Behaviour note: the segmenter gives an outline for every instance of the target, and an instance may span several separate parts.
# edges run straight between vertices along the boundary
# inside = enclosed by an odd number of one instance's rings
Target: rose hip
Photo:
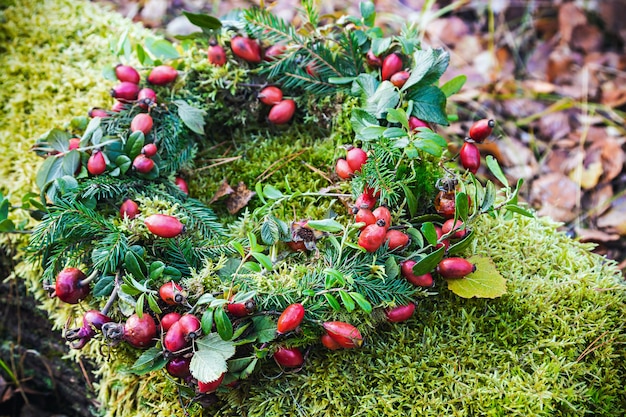
[[[184,194],[189,195],[189,189],[187,183],[184,179],[180,177],[176,177],[175,180],[175,184]]]
[[[185,231],[185,227],[176,217],[169,215],[155,214],[146,218],[144,222],[150,232],[160,237],[167,238],[172,238],[179,235]]]
[[[134,314],[128,318],[124,326],[124,340],[125,340],[134,347],[141,348],[147,347],[153,343],[156,336],[156,325],[153,318],[148,314],[143,314],[141,318],[136,314]]]
[[[139,86],[134,83],[123,81],[112,89],[110,91],[111,96],[118,100],[133,101],[137,99],[139,90]]]
[[[289,348],[281,347],[274,353],[273,357],[276,362],[279,366],[284,367],[293,368],[302,366],[304,362],[303,356],[300,350],[296,347]]]
[[[322,325],[331,338],[344,348],[350,348],[361,347],[363,343],[363,339],[362,336],[357,328],[351,324],[339,321],[334,321],[332,322],[324,322]]]
[[[386,234],[386,238],[385,239],[388,243],[388,249],[391,250],[402,248],[408,245],[410,239],[408,235],[398,230],[388,230]]]
[[[398,88],[402,88],[411,75],[408,71],[399,71],[394,74],[389,79],[392,84]]]
[[[337,160],[337,161],[335,169],[337,175],[342,179],[349,179],[354,173],[354,172],[350,167],[348,163],[345,159],[341,158]]]
[[[367,160],[367,153],[360,148],[354,147],[347,151],[346,160],[348,164],[352,171],[356,172],[360,172],[362,167]]]
[[[146,109],[153,106],[157,103],[157,96],[155,91],[150,88],[142,88],[138,93],[137,99],[138,103],[141,108]]]
[[[413,316],[415,309],[415,303],[408,303],[410,304],[394,307],[396,308],[388,309],[385,313],[386,317],[389,322],[394,322],[394,323],[406,321]]]
[[[139,113],[133,118],[131,122],[130,127],[131,132],[141,131],[144,135],[148,135],[151,130],[153,126],[153,119],[149,114],[145,113]]]
[[[225,374],[226,373],[222,373],[216,380],[212,381],[205,382],[201,381],[198,381],[198,391],[201,393],[210,393],[216,391],[221,384],[224,378]]]
[[[166,333],[163,341],[163,345],[168,352],[174,353],[179,352],[191,344],[185,338],[183,327],[179,321],[172,324],[172,325]]]
[[[261,62],[261,54],[260,45],[255,41],[251,39],[240,36],[236,36],[231,39],[231,48],[234,54],[248,62],[253,63],[257,63]]]
[[[217,44],[217,43],[214,39],[209,42],[208,52],[207,50],[208,61],[212,64],[216,66],[222,66],[226,64],[227,60],[224,49],[221,45]]]
[[[478,171],[481,163],[480,152],[477,146],[473,143],[469,142],[465,142],[462,147],[459,154],[460,161],[462,166],[467,169],[474,174]]]
[[[174,82],[178,75],[178,71],[170,66],[165,65],[161,65],[152,69],[152,70],[148,76],[148,82],[152,84],[157,85],[163,86]]]
[[[149,143],[144,146],[141,151],[142,154],[149,158],[151,158],[157,154],[158,150],[157,146],[153,143]]]
[[[382,227],[383,222],[381,220],[380,225],[377,220],[377,223],[372,224],[365,227],[361,232],[358,239],[358,245],[364,248],[368,252],[372,253],[377,251],[380,246],[384,243],[387,229],[383,225]]]
[[[468,275],[476,270],[476,266],[465,259],[456,257],[442,259],[439,263],[437,267],[437,271],[443,278],[448,279],[457,279],[462,278]]]
[[[476,142],[480,143],[486,139],[492,132],[492,131],[495,126],[495,120],[491,119],[481,119],[483,120],[476,121],[471,127],[469,131],[469,137]]]
[[[173,281],[163,283],[159,289],[159,293],[160,297],[166,304],[171,305],[177,305],[181,304],[185,301],[185,297],[183,289],[181,286]]]
[[[104,156],[102,152],[96,149],[89,158],[87,164],[87,169],[90,174],[95,175],[99,175],[103,174],[106,170],[106,162]]]
[[[277,325],[277,333],[282,334],[287,333],[296,329],[301,323],[303,319],[305,314],[305,310],[302,304],[298,303],[295,303],[290,305],[283,311],[278,320]]]
[[[139,205],[131,199],[126,199],[122,204],[120,208],[120,217],[123,218],[134,219],[139,213]]]
[[[416,264],[416,261],[408,259],[400,263],[401,269],[401,273],[403,277],[416,286],[425,287],[432,287],[434,281],[432,275],[428,273],[421,275],[415,275],[413,272],[413,268]]]
[[[133,169],[140,173],[145,174],[149,173],[154,167],[154,161],[143,154],[138,154],[133,161]]]
[[[403,65],[402,60],[398,54],[392,53],[386,57],[383,61],[382,66],[382,80],[389,80],[392,75],[402,70]]]
[[[282,100],[283,96],[282,90],[280,88],[273,86],[269,86],[260,91],[258,95],[259,100],[263,103],[267,105],[273,105],[278,104]]]
[[[181,314],[176,312],[172,312],[165,314],[160,320],[161,330],[165,331],[169,330],[173,324],[177,322],[181,318]]]
[[[140,80],[140,75],[134,67],[125,65],[119,63],[115,68],[115,74],[119,81],[124,82],[129,82],[135,84],[139,84]]]
[[[269,112],[268,119],[271,123],[279,125],[281,124],[285,124],[290,121],[294,114],[296,109],[296,105],[294,100],[289,99],[285,99],[274,105]]]
[[[90,288],[88,284],[81,284],[86,278],[85,274],[80,269],[70,267],[62,270],[56,277],[55,288],[56,296],[62,301],[71,304],[76,304],[81,300],[88,296],[90,292]]]

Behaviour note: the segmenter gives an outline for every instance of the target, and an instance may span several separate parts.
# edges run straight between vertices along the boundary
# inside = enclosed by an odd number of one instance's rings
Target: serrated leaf
[[[385,262],[385,270],[386,274],[389,279],[393,279],[399,276],[400,272],[400,269],[394,257],[389,257]]]
[[[508,181],[497,161],[492,155],[486,155],[486,163],[489,169],[496,178],[506,187],[510,186],[509,185]]]
[[[192,375],[200,381],[208,383],[216,380],[224,373],[228,370],[226,361],[235,354],[235,348],[234,343],[222,340],[218,334],[211,333],[201,338],[196,340],[196,350],[190,363],[190,370]]]
[[[445,254],[445,247],[442,247],[421,259],[414,265],[412,270],[415,275],[421,275],[432,272],[438,264],[443,258]]]
[[[369,74],[360,74],[353,83],[351,90],[353,95],[358,96],[362,96],[367,97],[372,96],[375,92],[379,84],[379,82],[373,75]]]
[[[338,232],[344,230],[343,225],[340,223],[332,219],[324,219],[322,220],[311,220],[307,222],[307,225],[313,229],[331,233]]]
[[[190,105],[186,102],[182,100],[176,100],[172,102],[177,105],[178,109],[178,114],[182,121],[189,129],[198,134],[203,135],[205,122],[204,118],[206,115],[206,111],[197,108]]]
[[[273,245],[279,241],[280,235],[279,227],[277,223],[270,218],[266,218],[264,222],[262,223],[261,228],[261,238],[264,244],[269,245]]]
[[[459,75],[451,79],[441,86],[442,91],[446,97],[450,97],[460,91],[467,79],[467,75]]]
[[[507,291],[505,278],[501,276],[491,258],[478,255],[474,255],[467,260],[476,265],[476,271],[460,279],[451,279],[447,280],[448,288],[457,295],[464,298],[496,298],[504,295]]]
[[[415,51],[413,55],[413,59],[414,65],[410,72],[410,76],[402,87],[400,91],[404,91],[420,82],[425,75],[429,72],[433,65],[435,60],[435,57],[432,49],[428,49],[424,50],[419,50]]]
[[[368,313],[368,314],[372,312],[373,308],[370,302],[361,294],[357,292],[349,292],[349,294],[352,298],[359,306],[364,312]]]
[[[449,124],[445,111],[446,101],[446,97],[439,88],[431,85],[428,85],[410,92],[411,93],[408,99],[413,100],[414,103],[412,111],[412,115],[422,120],[448,126]]]
[[[388,50],[391,45],[392,39],[391,37],[386,37],[382,38],[373,38],[371,42],[371,49],[373,53],[373,54],[377,56],[382,54]]]
[[[380,119],[384,118],[388,108],[395,108],[400,99],[400,95],[395,86],[390,81],[383,81],[378,87],[373,95],[367,98],[366,111],[372,114],[377,118]]]
[[[261,316],[256,316],[252,317],[253,326],[254,328],[251,334],[251,337],[254,337],[257,342],[262,343],[266,343],[270,342],[275,339],[277,329],[276,324],[273,319],[268,316],[263,315]]]

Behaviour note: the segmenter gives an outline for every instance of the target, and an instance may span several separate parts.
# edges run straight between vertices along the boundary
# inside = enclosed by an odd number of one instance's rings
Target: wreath
[[[477,144],[489,138],[495,126],[492,119],[475,120],[457,153],[435,129],[456,116],[446,114],[446,99],[463,87],[462,75],[438,85],[450,58],[445,50],[422,47],[417,29],[410,26],[397,35],[387,36],[376,26],[373,3],[361,3],[361,17],[321,18],[311,2],[305,2],[301,26],[296,28],[261,8],[235,12],[219,19],[206,15],[185,13],[203,32],[181,38],[178,46],[162,39],[134,45],[126,32],[114,46],[115,55],[126,63],[105,69],[105,77],[117,83],[110,92],[116,103],[109,109],[98,108],[42,135],[33,149],[45,159],[36,178],[42,195],[29,201],[40,222],[31,235],[27,254],[43,268],[42,285],[61,302],[81,306],[63,333],[72,348],[81,349],[94,339],[112,355],[128,351],[135,359],[126,370],[136,374],[154,373],[177,380],[182,399],[202,402],[223,391],[231,390],[273,359],[278,372],[298,372],[311,349],[358,349],[382,323],[407,321],[422,298],[447,289],[463,297],[497,298],[506,292],[506,282],[486,255],[466,257],[474,237],[471,224],[480,216],[532,215],[517,203],[520,184],[510,185],[493,157],[484,158],[494,180],[480,181],[474,175],[482,162]],[[232,188],[227,180],[209,185],[216,191],[209,199],[197,174],[245,157],[208,158],[224,146],[239,150],[238,133],[245,131],[263,154],[263,140],[288,133],[295,123],[336,143],[334,172],[328,173],[329,162],[320,157],[317,166],[302,166],[331,185],[311,180],[306,189],[290,184],[288,175],[276,184],[264,183],[279,166],[300,156],[296,153],[267,167],[250,190],[244,181]],[[131,65],[133,53],[140,65]]]

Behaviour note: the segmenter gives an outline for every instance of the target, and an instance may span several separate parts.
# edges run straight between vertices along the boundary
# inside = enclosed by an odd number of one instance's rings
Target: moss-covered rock
[[[206,408],[205,415],[283,416],[288,415],[334,416],[457,415],[615,416],[626,414],[626,362],[625,299],[623,281],[614,264],[589,252],[590,246],[579,244],[556,231],[557,225],[546,220],[495,217],[481,219],[476,226],[477,238],[467,252],[489,255],[507,281],[508,294],[496,300],[460,299],[440,284],[436,289],[439,295],[419,302],[419,313],[408,323],[382,326],[359,351],[312,352],[303,371],[278,375],[276,368],[269,365],[228,393],[219,393],[218,402]],[[39,160],[29,151],[34,137],[98,105],[106,106],[109,85],[101,79],[101,68],[115,61],[109,53],[109,36],[130,28],[136,38],[146,35],[136,26],[89,3],[66,0],[21,1],[2,10],[0,74],[4,118],[0,119],[0,146],[4,155],[0,167],[0,187],[16,205],[23,194],[35,190],[34,177]],[[321,188],[324,178],[294,162],[278,167],[274,176],[263,173],[273,163],[304,149],[309,154],[306,160],[326,169],[332,163],[338,139],[296,127],[286,131],[249,134],[243,131],[237,145],[242,158],[207,173],[198,169],[193,177],[192,190],[203,190],[208,201],[220,177],[252,184],[260,179],[281,186],[287,180],[292,187]],[[138,377],[124,371],[137,353],[129,349],[109,360],[100,355],[99,344],[92,344],[81,353],[99,362],[98,394],[105,416],[183,415],[176,384],[161,371]],[[62,327],[69,312],[58,310],[58,301],[46,299],[33,266],[22,262],[15,270],[15,279],[25,279],[58,329]],[[202,408],[196,403],[186,410],[192,415],[202,415]]]

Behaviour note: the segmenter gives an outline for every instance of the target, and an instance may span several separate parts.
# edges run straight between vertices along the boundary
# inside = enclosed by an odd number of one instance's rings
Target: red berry
[[[388,208],[384,206],[379,206],[373,211],[373,215],[374,215],[377,221],[382,220],[384,223],[383,227],[384,227],[386,231],[391,225],[391,214]]]
[[[261,60],[261,52],[259,44],[255,41],[251,39],[238,36],[231,38],[231,48],[234,54],[248,62],[253,63],[259,63]]]
[[[495,126],[495,121],[492,119],[481,119],[483,120],[476,121],[471,127],[469,131],[469,137],[476,142],[480,143],[490,135],[492,131]]]
[[[183,178],[179,177],[176,177],[175,180],[175,184],[184,194],[189,195],[189,191],[188,186],[186,182]]]
[[[450,245],[450,243],[449,239],[444,239],[444,240],[440,242],[436,245],[436,249],[438,249],[442,247],[446,247],[446,251]],[[440,240],[444,234],[441,227],[439,226],[435,226],[435,230],[437,235],[438,242]]]
[[[335,350],[340,349],[343,347],[333,339],[328,333],[324,333],[321,337],[321,341],[324,346],[330,350]]]
[[[111,96],[119,100],[133,101],[137,99],[138,94],[139,90],[139,86],[134,83],[123,81],[112,89],[110,92]]]
[[[139,205],[131,199],[126,199],[122,204],[120,208],[120,217],[123,218],[134,219],[138,215],[139,211]]]
[[[274,105],[270,110],[268,117],[268,119],[271,123],[279,125],[281,124],[285,124],[290,121],[294,114],[296,109],[296,105],[294,100],[289,99],[285,99]]]
[[[165,314],[160,320],[161,330],[165,331],[169,330],[170,327],[181,318],[181,314],[180,314],[176,312],[172,312]]]
[[[409,127],[411,131],[417,131],[415,130],[421,127],[425,127],[430,128],[430,126],[425,122],[412,115],[409,119]]]
[[[160,237],[167,238],[172,238],[179,235],[185,231],[185,227],[176,217],[169,215],[155,214],[146,218],[144,222],[150,232]]]
[[[152,69],[152,70],[148,76],[148,82],[155,85],[159,85],[163,86],[174,82],[178,75],[178,71],[170,66],[165,65],[161,65]]]
[[[111,108],[111,111],[117,113],[118,113],[126,109],[126,104],[120,101],[116,101]]]
[[[178,352],[186,348],[189,344],[184,335],[184,331],[180,321],[179,321],[172,324],[168,331],[167,331],[163,340],[163,345],[167,351],[174,353]]]
[[[428,273],[421,275],[415,275],[413,272],[413,268],[417,262],[409,259],[404,261],[400,263],[401,268],[401,272],[402,276],[406,278],[409,282],[416,286],[425,287],[432,287],[434,281],[432,275]]]
[[[360,172],[363,165],[367,160],[367,153],[360,148],[354,148],[350,149],[347,153],[346,160],[352,171],[356,172]]]
[[[150,88],[142,88],[138,93],[137,100],[140,107],[146,109],[156,104],[157,100],[157,96],[154,90]]]
[[[68,148],[70,151],[73,150],[78,149],[80,146],[80,139],[78,138],[72,138],[70,139],[69,140]]]
[[[180,318],[178,322],[183,330],[183,334],[186,339],[194,339],[201,335],[201,323],[199,319],[195,315],[187,313]]]
[[[363,343],[363,339],[358,329],[354,326],[348,323],[337,321],[325,322],[322,325],[331,338],[344,348],[350,348],[361,347]]]
[[[355,207],[358,209],[364,208],[368,209],[372,209],[376,205],[377,199],[375,195],[369,191],[365,191],[356,199],[355,203]]]
[[[92,118],[97,117],[104,118],[109,117],[109,115],[105,109],[95,107],[91,109],[90,109],[88,113],[88,116]]]
[[[447,219],[441,227],[442,234],[447,234],[453,230],[455,231],[451,238],[461,239],[467,235],[468,231],[465,227],[464,229],[464,224],[461,220],[457,220],[455,224],[454,219]]]
[[[276,44],[271,46],[264,51],[264,60],[267,61],[272,61],[283,55],[286,50],[286,46],[282,44]]]
[[[448,258],[442,259],[439,263],[437,267],[437,271],[443,278],[450,279],[455,279],[462,278],[476,270],[476,266],[465,259],[456,257]]]
[[[76,304],[81,300],[88,296],[90,292],[90,288],[88,284],[84,285],[80,283],[87,278],[84,273],[78,269],[70,267],[64,269],[57,275],[55,285],[56,296],[62,301],[71,304]]]
[[[134,67],[120,64],[115,67],[115,74],[119,81],[124,82],[128,82],[136,84],[140,83],[140,75]]]
[[[480,156],[480,152],[477,146],[473,143],[465,142],[462,147],[459,155],[462,166],[466,169],[475,174],[478,170],[480,166],[481,162]]]
[[[402,322],[408,320],[414,314],[415,308],[415,303],[408,303],[410,304],[395,307],[386,311],[385,314],[389,322]]]
[[[341,158],[339,160],[338,158],[336,165],[335,170],[338,176],[342,179],[349,179],[354,173],[354,172],[350,167],[348,163],[345,159]]]
[[[198,391],[201,393],[210,393],[216,391],[221,384],[224,378],[225,374],[226,373],[222,373],[216,380],[207,382],[199,381],[198,382]]]
[[[286,243],[291,250],[295,252],[303,252],[308,250],[305,245],[304,241],[296,241],[298,242],[292,241],[288,241],[290,242],[286,242]]]
[[[190,368],[190,364],[191,358],[187,357],[174,357],[167,363],[166,368],[167,372],[172,376],[184,379],[191,375]]]
[[[100,175],[106,171],[106,162],[103,153],[97,150],[92,153],[88,160],[87,167],[88,172],[93,175]]]
[[[314,78],[318,77],[317,66],[314,62],[310,62],[306,65],[305,70],[308,75]]]
[[[208,61],[212,64],[216,66],[222,66],[226,64],[227,60],[225,52],[223,47],[212,40],[209,44],[207,55],[208,57]]]
[[[378,68],[382,66],[382,60],[378,57],[371,50],[366,53],[366,61],[369,66],[376,68]]]
[[[175,305],[182,304],[185,300],[185,295],[182,287],[178,284],[172,281],[162,284],[159,290],[159,294],[161,298],[166,304],[171,305]]]
[[[390,77],[390,82],[395,86],[399,88],[401,88],[406,82],[410,76],[410,73],[407,71],[398,71]]]
[[[143,154],[138,154],[133,161],[133,168],[138,172],[144,174],[149,173],[154,167],[154,161]]]
[[[278,104],[282,100],[283,96],[282,90],[280,88],[273,86],[269,86],[260,91],[258,95],[259,100],[263,103],[267,105],[273,105]]]
[[[256,304],[254,300],[250,299],[245,302],[241,303],[228,303],[225,307],[226,312],[231,314],[237,317],[244,317],[254,312],[256,308]]]
[[[365,223],[365,227],[364,225],[363,228],[372,224],[376,223],[376,218],[370,209],[364,208],[360,208],[357,212],[355,216],[355,222],[360,223]]]
[[[388,243],[388,249],[391,250],[402,248],[408,245],[410,239],[408,235],[398,230],[388,230],[386,234],[386,239],[385,239]]]
[[[302,304],[298,303],[295,303],[290,305],[283,311],[278,320],[277,325],[277,333],[282,334],[287,333],[294,330],[299,326],[303,319],[305,314],[305,310]]]
[[[386,235],[386,228],[378,224],[374,223],[365,227],[361,232],[358,241],[358,245],[364,248],[368,252],[374,252],[384,243]]]
[[[131,132],[141,131],[146,136],[151,130],[153,126],[153,119],[149,114],[145,113],[139,113],[133,118],[131,122],[130,127]]]
[[[382,66],[382,80],[389,80],[392,75],[402,70],[403,65],[402,60],[398,54],[392,53],[386,57],[383,61]]]
[[[154,156],[155,156],[158,151],[158,150],[157,146],[153,143],[148,143],[150,144],[147,144],[142,148],[141,153],[145,155],[146,157],[150,158]]]
[[[111,318],[110,318],[101,312],[97,310],[90,310],[85,312],[83,316],[83,323],[82,328],[94,330],[100,330],[105,323],[111,322]]]
[[[139,348],[147,347],[153,343],[156,336],[156,325],[153,318],[148,314],[143,314],[141,318],[136,314],[134,314],[128,318],[124,326],[124,339],[133,346]]]
[[[297,347],[287,348],[283,347],[279,347],[277,351],[273,355],[274,359],[279,366],[284,367],[293,368],[302,366],[304,362],[303,356],[301,352]]]

